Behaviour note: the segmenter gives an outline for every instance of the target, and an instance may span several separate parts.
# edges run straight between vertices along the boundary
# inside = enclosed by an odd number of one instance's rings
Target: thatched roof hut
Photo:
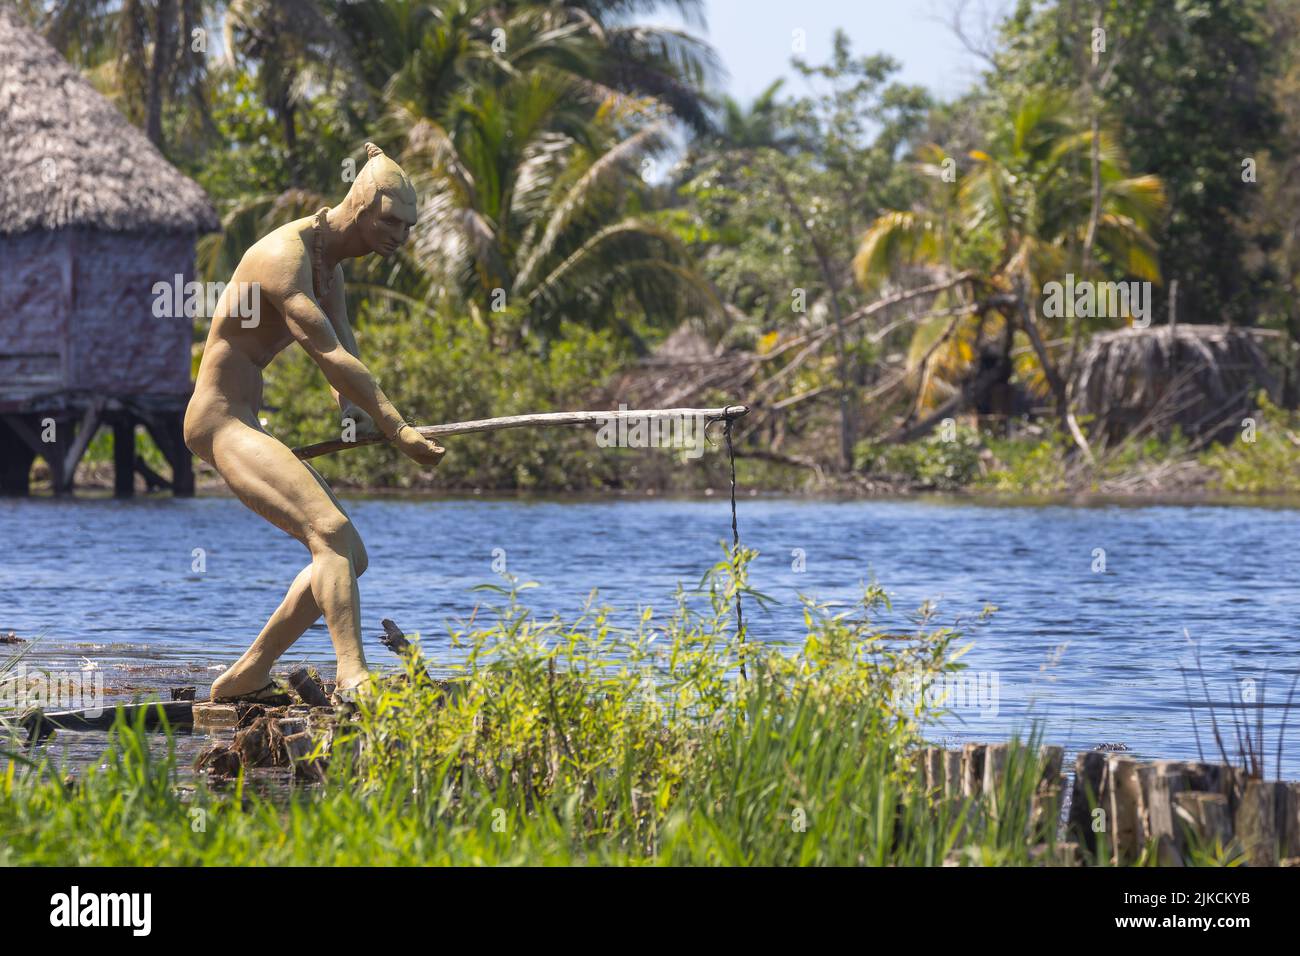
[[[1281,400],[1277,363],[1269,357],[1264,345],[1275,332],[1229,326],[1176,324],[1139,329],[1129,328],[1095,335],[1082,358],[1075,386],[1079,411],[1094,418],[1093,432],[1113,440],[1137,429],[1166,437],[1176,424],[1186,436],[1205,439],[1230,437],[1255,407],[1255,397],[1262,388],[1276,401]]]
[[[0,234],[12,235],[34,230],[53,231],[75,227],[114,232],[204,233],[220,228],[216,214],[202,187],[175,169],[140,131],[97,91],[40,36],[0,8],[0,142],[4,143],[6,175],[0,178]]]
[[[191,316],[158,307],[157,283],[182,286],[194,277],[194,246],[198,234],[219,228],[217,215],[201,187],[170,165],[152,144],[42,38],[0,8],[0,140],[4,145],[5,175],[0,178],[0,324],[0,490],[24,494],[33,457],[46,459],[56,491],[69,491],[76,464],[95,431],[104,423],[115,427],[119,456],[119,492],[130,493],[135,424],[144,424],[172,462],[179,491],[189,486],[189,457],[179,437],[179,420],[190,390]],[[47,420],[54,421],[55,441],[41,440],[49,431]]]

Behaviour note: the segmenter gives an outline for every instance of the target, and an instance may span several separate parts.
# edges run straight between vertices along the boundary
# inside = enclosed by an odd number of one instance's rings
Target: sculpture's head
[[[389,158],[374,143],[366,143],[368,159],[353,183],[344,203],[352,214],[370,250],[388,257],[404,244],[417,218],[417,197],[412,183],[400,166]]]

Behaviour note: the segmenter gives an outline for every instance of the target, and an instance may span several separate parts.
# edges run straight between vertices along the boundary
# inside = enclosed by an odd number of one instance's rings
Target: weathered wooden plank
[[[193,726],[196,731],[203,732],[214,730],[235,728],[238,724],[238,710],[234,704],[220,704],[204,701],[193,704]]]
[[[1282,847],[1288,827],[1286,817],[1290,801],[1289,784],[1252,779],[1246,782],[1235,815],[1235,834],[1249,863],[1254,866],[1273,866],[1278,864]]]
[[[961,800],[963,791],[963,767],[962,752],[957,750],[943,750],[943,765],[944,795],[951,799]]]
[[[1183,829],[1183,844],[1185,848],[1195,848],[1205,852],[1211,852],[1218,848],[1226,849],[1231,845],[1233,836],[1233,823],[1227,796],[1220,793],[1190,791],[1178,793],[1174,797],[1176,824]]]
[[[192,701],[160,701],[117,705],[100,709],[86,709],[74,711],[46,712],[36,709],[23,716],[22,723],[28,734],[28,744],[39,742],[55,730],[79,732],[107,730],[114,725],[118,711],[122,711],[129,722],[133,722],[143,712],[146,730],[160,730],[167,724],[173,729],[189,729],[193,726]]]

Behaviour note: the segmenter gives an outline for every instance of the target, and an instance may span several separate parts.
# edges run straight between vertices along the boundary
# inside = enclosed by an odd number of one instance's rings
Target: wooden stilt
[[[23,437],[8,424],[8,416],[2,416],[0,420],[0,495],[11,496],[25,496],[29,494],[31,466],[37,453]]]
[[[183,438],[183,430],[184,410],[168,419],[167,428],[172,438],[173,451],[169,455],[169,461],[173,469],[172,482],[172,494],[177,497],[194,497],[195,487],[192,455]]]
[[[131,498],[134,493],[135,459],[135,421],[128,413],[115,421],[113,427],[114,451],[114,495],[118,498]]]
[[[192,456],[183,439],[183,428],[184,410],[166,414],[156,413],[142,419],[150,436],[171,466],[172,478],[167,485],[176,497],[192,497],[194,493],[194,482]]]

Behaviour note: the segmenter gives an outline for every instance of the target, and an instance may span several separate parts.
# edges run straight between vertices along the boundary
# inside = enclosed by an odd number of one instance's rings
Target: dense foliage
[[[783,484],[892,468],[910,452],[860,453],[925,440],[949,416],[1003,439],[1026,414],[1061,432],[1068,467],[1097,464],[1073,389],[1093,336],[1140,322],[1237,323],[1300,333],[1295,235],[1299,5],[1295,0],[1020,0],[979,50],[988,68],[969,91],[951,103],[896,81],[898,64],[835,35],[826,63],[791,55],[799,89],[776,82],[749,105],[720,94],[717,57],[700,38],[701,0],[381,0],[24,2],[14,4],[218,202],[225,228],[201,243],[200,268],[208,280],[225,281],[244,250],[269,228],[339,199],[371,138],[412,172],[424,201],[411,244],[394,260],[349,263],[349,307],[367,360],[409,415],[420,422],[618,403],[609,381],[684,328],[724,355],[743,357],[744,375],[712,381],[697,368],[670,377],[673,394],[703,404],[746,399],[755,409],[738,434],[743,479]],[[335,478],[372,485],[508,488],[713,483],[686,468],[628,467],[578,440],[554,434],[457,442],[437,477],[368,451],[322,467]],[[338,428],[318,376],[294,354],[270,368],[268,427],[292,445]],[[1052,312],[1043,307],[1048,289],[1066,279],[1150,284],[1146,311]],[[682,30],[646,25],[661,8],[684,15]]]

